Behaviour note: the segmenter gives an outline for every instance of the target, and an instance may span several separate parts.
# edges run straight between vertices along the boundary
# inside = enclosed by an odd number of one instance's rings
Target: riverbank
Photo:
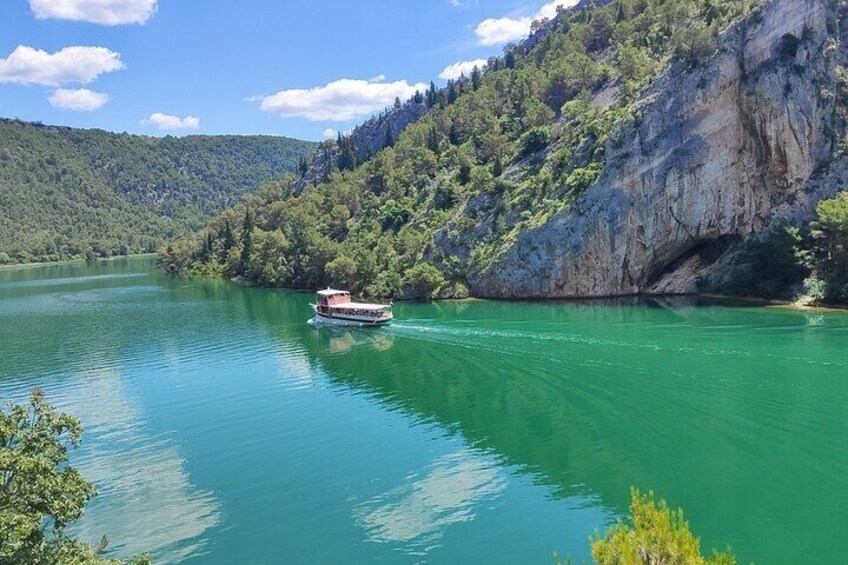
[[[0,271],[17,270],[49,266],[75,264],[84,264],[88,261],[84,258],[79,258],[75,259],[68,259],[57,261],[48,261],[0,265]],[[94,259],[93,263],[100,262],[107,262],[125,259],[153,257],[159,255],[154,252],[152,253],[145,253],[125,255],[120,255],[109,257]]]

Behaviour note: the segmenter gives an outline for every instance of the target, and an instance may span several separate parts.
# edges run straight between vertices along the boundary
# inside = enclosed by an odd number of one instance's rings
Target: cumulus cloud
[[[326,128],[323,132],[323,138],[326,140],[331,140],[336,138],[337,136],[337,132],[335,129],[331,128]]]
[[[323,86],[306,89],[294,89],[284,90],[262,98],[260,108],[264,111],[275,113],[282,117],[300,117],[315,121],[346,121],[371,114],[376,111],[391,105],[396,97],[403,100],[412,96],[416,90],[423,92],[426,88],[424,83],[410,84],[403,80],[388,83],[383,76],[380,80],[342,79],[331,82]]]
[[[103,47],[87,47],[81,46],[67,47],[53,53],[20,45],[5,59],[0,59],[0,83],[35,84],[53,86],[70,83],[89,83],[95,80],[102,74],[122,69],[123,65],[120,58],[120,54]]]
[[[81,89],[56,89],[49,98],[50,104],[57,108],[79,111],[90,111],[97,110],[108,102],[109,96],[103,93],[97,92],[85,88]]]
[[[186,116],[182,118],[172,115],[157,112],[141,122],[144,124],[157,126],[160,130],[197,130],[200,126],[200,118],[193,116]]]
[[[454,80],[464,75],[468,77],[476,66],[479,70],[483,70],[487,63],[487,60],[483,58],[466,61],[459,61],[452,64],[443,69],[439,76],[439,78],[447,80]]]
[[[530,34],[532,22],[538,19],[555,17],[557,6],[569,8],[577,4],[579,0],[555,0],[542,6],[533,16],[518,18],[505,17],[501,18],[489,18],[479,23],[475,29],[475,33],[479,44],[487,46],[501,44],[526,38]]]
[[[31,9],[38,19],[56,19],[87,22],[108,25],[131,24],[143,24],[154,14],[157,8],[157,0],[29,0]]]

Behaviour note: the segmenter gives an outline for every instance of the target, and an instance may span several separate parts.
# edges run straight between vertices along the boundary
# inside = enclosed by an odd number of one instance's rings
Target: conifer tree
[[[435,85],[431,80],[429,89],[427,93],[426,102],[427,102],[427,106],[431,108],[436,105],[437,99],[437,91]]]
[[[229,218],[225,219],[223,237],[223,250],[225,254],[235,245],[235,240],[231,224]]]
[[[438,155],[440,151],[440,146],[438,133],[435,127],[431,127],[431,128],[428,134],[427,145],[429,149],[433,152]]]
[[[386,129],[384,147],[390,147],[394,145],[395,141],[395,137],[391,123],[390,121],[387,125]]]
[[[475,65],[472,71],[471,75],[471,79],[472,89],[475,91],[479,89],[481,82],[481,73],[479,68]]]
[[[242,247],[240,257],[240,265],[242,273],[246,272],[252,252],[252,242],[253,220],[249,206],[245,212],[242,234]]]

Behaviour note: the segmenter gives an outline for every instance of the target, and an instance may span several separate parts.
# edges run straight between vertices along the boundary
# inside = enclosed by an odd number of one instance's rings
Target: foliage
[[[655,501],[653,491],[643,494],[633,487],[632,491],[631,515],[630,524],[620,522],[611,528],[603,535],[597,534],[592,541],[592,556],[599,565],[732,565],[737,562],[730,551],[724,552],[714,551],[710,557],[704,557],[701,552],[699,539],[692,534],[686,521],[682,509],[671,510],[664,500]]]
[[[256,229],[281,234],[285,246],[276,246],[269,256],[253,251],[250,268],[242,275],[260,283],[308,289],[344,281],[352,292],[382,296],[406,295],[403,287],[426,272],[410,270],[427,263],[426,274],[453,270],[444,255],[461,256],[461,272],[438,290],[438,296],[466,293],[470,272],[483,273],[521,230],[572,204],[604,171],[607,148],[635,118],[634,103],[638,94],[678,56],[687,65],[698,64],[713,51],[715,34],[749,8],[749,0],[615,0],[608,3],[584,3],[585,7],[563,11],[528,44],[508,46],[502,58],[492,57],[485,67],[438,90],[434,85],[411,101],[423,100],[429,110],[420,120],[390,134],[382,150],[360,162],[356,157],[354,137],[340,136],[333,149],[340,158],[338,170],[323,169],[324,178],[311,183],[282,181],[269,183],[245,202],[213,219],[207,228],[161,251],[163,267],[168,271],[233,276],[242,272],[223,241],[227,223],[236,231],[243,220],[245,205],[250,207]],[[265,260],[286,268],[267,275]],[[437,291],[430,285],[422,295]]]
[[[414,298],[431,299],[439,288],[445,281],[444,277],[440,271],[433,266],[427,263],[421,263],[409,269],[403,279],[403,286],[409,289],[410,296]]]
[[[59,412],[48,403],[40,389],[31,393],[28,405],[10,404],[7,410],[0,410],[0,563],[41,565],[73,563],[80,565],[103,563],[119,565],[119,560],[103,560],[100,555],[106,550],[106,539],[102,539],[97,548],[68,536],[65,528],[80,517],[86,504],[95,493],[94,489],[68,462],[68,449],[78,445],[82,432],[79,420]],[[138,565],[151,563],[147,556],[140,556],[131,561]]]
[[[778,224],[766,232],[750,238],[742,250],[742,265],[737,269],[729,282],[721,288],[722,292],[732,295],[772,299],[791,299],[793,288],[798,286],[809,273],[809,254],[804,248],[804,238],[800,229],[785,223]]]
[[[312,152],[313,143],[272,136],[196,136],[156,138],[43,125],[12,120],[0,120],[0,252],[4,262],[47,261],[83,257],[88,252],[92,257],[155,251],[163,242],[196,231],[214,215],[237,203],[243,195],[258,188],[261,182],[278,179],[295,168],[298,159]]]
[[[814,243],[813,251],[815,267],[815,274],[823,285],[822,292],[824,301],[836,303],[848,303],[848,192],[842,192],[834,198],[821,201],[816,207],[817,219],[811,226]]]

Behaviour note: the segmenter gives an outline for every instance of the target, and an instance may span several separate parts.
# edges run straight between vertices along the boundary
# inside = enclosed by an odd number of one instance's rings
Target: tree
[[[391,122],[388,122],[386,127],[384,147],[392,147],[395,143],[395,137]]]
[[[481,84],[481,72],[479,68],[475,65],[471,73],[471,78],[472,90],[477,91]]]
[[[0,563],[46,565],[54,563],[84,565],[103,563],[118,565],[121,561],[100,559],[107,543],[104,537],[97,548],[67,535],[66,528],[81,516],[85,506],[96,491],[68,462],[68,449],[77,447],[82,435],[82,427],[77,419],[57,411],[45,399],[43,392],[37,389],[31,393],[28,405],[10,404],[7,411],[0,409]],[[138,565],[151,563],[148,556],[140,556],[131,561]]]
[[[825,301],[845,303],[848,299],[848,192],[842,192],[834,198],[821,201],[816,207],[817,219],[812,225],[812,233],[815,244],[814,256],[815,274],[822,282],[824,286],[824,297]]]
[[[437,92],[436,87],[433,81],[431,81],[426,97],[426,102],[427,106],[431,108],[435,106],[437,101]]]
[[[649,492],[645,496],[633,487],[632,491],[631,516],[632,526],[621,522],[611,528],[602,536],[597,534],[592,542],[592,556],[599,565],[733,565],[737,562],[731,551],[723,552],[713,551],[712,556],[706,559],[701,553],[699,539],[692,534],[686,521],[682,509],[670,510],[664,500],[655,501],[653,492]]]
[[[402,107],[401,101],[399,97],[395,97],[394,103],[393,106],[396,109],[398,109]]]
[[[242,272],[246,272],[250,263],[250,258],[253,251],[252,240],[253,224],[253,220],[250,208],[246,208],[242,231],[242,245],[240,257],[240,267]]]
[[[224,223],[223,234],[223,252],[226,253],[235,246],[235,239],[231,224],[229,218],[226,218]]]
[[[444,283],[445,279],[441,272],[429,263],[421,263],[408,270],[403,278],[403,285],[408,291],[413,298],[428,299],[433,298],[434,294]]]
[[[429,129],[427,140],[427,145],[428,149],[437,155],[440,153],[440,141],[438,133],[434,125]]]
[[[352,259],[344,255],[340,255],[331,261],[326,265],[326,272],[329,284],[338,288],[346,289],[355,288],[358,282],[357,275],[357,263]]]

